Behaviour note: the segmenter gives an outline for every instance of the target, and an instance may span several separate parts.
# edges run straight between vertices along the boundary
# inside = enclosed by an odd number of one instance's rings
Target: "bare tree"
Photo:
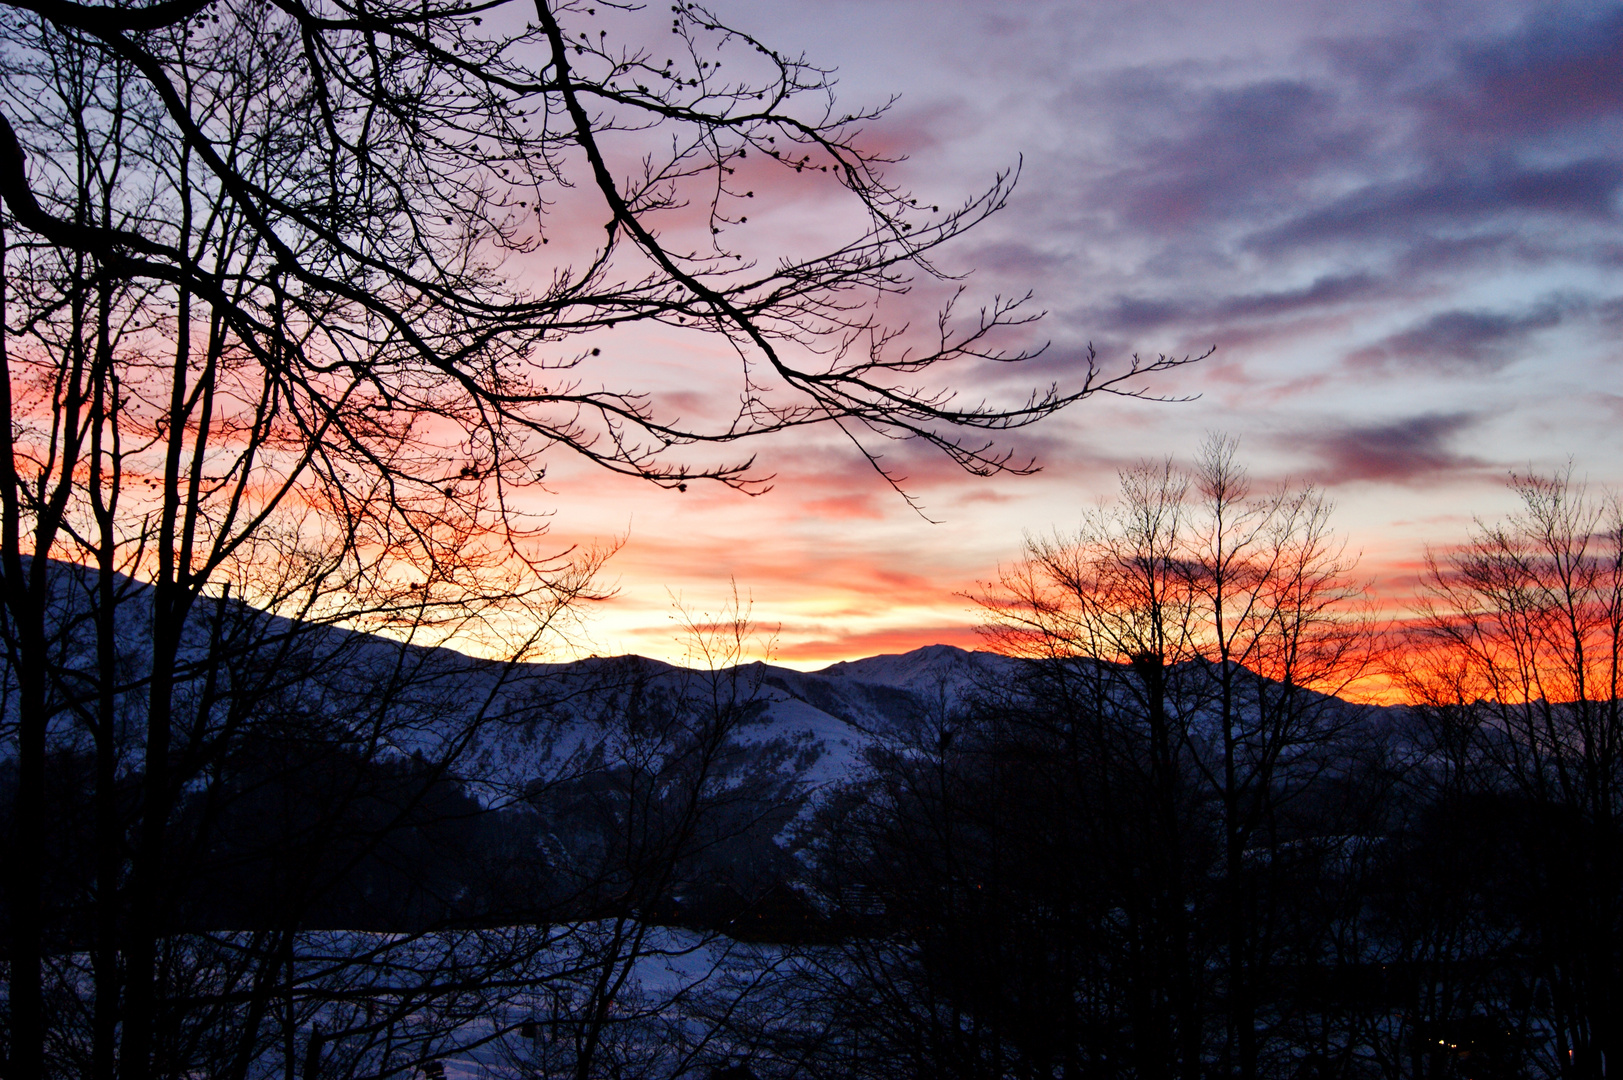
[[[1199,513],[1191,528],[1189,565],[1200,618],[1199,655],[1210,664],[1220,753],[1195,756],[1199,768],[1222,804],[1228,1031],[1224,1054],[1234,1075],[1253,1080],[1258,1068],[1256,981],[1268,961],[1255,883],[1245,864],[1262,831],[1277,827],[1277,813],[1318,776],[1328,742],[1355,714],[1333,698],[1368,672],[1374,656],[1372,627],[1344,544],[1330,531],[1330,504],[1312,487],[1285,487],[1254,500],[1245,469],[1236,462],[1237,440],[1213,435],[1203,446],[1194,471]]]
[[[564,715],[578,717],[593,734],[577,743],[572,759],[543,784],[529,782],[524,799],[560,847],[551,888],[564,888],[579,944],[570,950],[580,975],[532,989],[532,1037],[508,1040],[509,1057],[522,1071],[566,1072],[582,1080],[595,1076],[683,1075],[694,1055],[680,1031],[681,1002],[717,980],[734,949],[722,932],[741,911],[736,903],[785,872],[787,859],[771,839],[793,821],[806,795],[793,763],[804,748],[795,739],[757,731],[765,709],[758,665],[746,664],[746,652],[759,644],[746,602],[735,595],[713,616],[679,608],[690,668],[674,668],[635,657],[603,662]],[[689,971],[676,987],[663,993],[642,983],[672,961]]]
[[[165,906],[187,801],[286,683],[252,679],[281,648],[336,621],[423,641],[476,633],[522,656],[585,596],[600,554],[548,552],[540,527],[515,510],[515,493],[541,483],[545,454],[556,448],[675,489],[702,478],[759,491],[748,457],[715,461],[682,452],[812,424],[836,424],[878,465],[874,439],[922,439],[976,474],[1029,467],[979,435],[1030,423],[1091,392],[1135,392],[1136,376],[1177,366],[1165,357],[1107,375],[1089,363],[1075,384],[1003,405],[959,405],[946,389],[919,388],[919,372],[952,361],[1019,359],[994,339],[1028,320],[1022,300],[996,300],[961,328],[944,316],[931,343],[918,351],[874,318],[872,297],[905,289],[938,247],[1004,205],[1010,176],[959,206],[927,211],[883,177],[884,159],[863,149],[860,127],[878,114],[837,110],[827,74],[683,3],[673,12],[671,60],[610,38],[633,13],[617,4],[539,3],[526,26],[500,6],[404,3],[166,3],[126,8],[44,0],[6,5],[0,137],[3,273],[0,384],[10,422],[0,434],[0,556],[17,775],[7,882],[9,1074],[42,1076],[48,1043],[47,957],[70,945],[46,923],[48,759],[78,739],[91,748],[95,816],[89,1072],[138,1078],[161,1070],[171,975],[182,967]],[[640,321],[720,336],[738,354],[738,411],[711,428],[687,427],[597,372],[614,328]],[[729,243],[774,176],[813,176],[843,192],[866,224],[827,252],[758,265]],[[253,1009],[308,983],[297,962],[273,962],[296,931],[291,922],[244,953]],[[433,755],[419,795],[450,772],[485,714],[474,708]],[[388,711],[370,745],[400,750],[423,719]],[[605,225],[590,251],[551,241],[582,217]],[[284,621],[273,626],[236,614],[238,598]],[[222,653],[233,619],[258,635]],[[388,983],[401,1017],[423,997]],[[93,577],[55,571],[58,559],[96,568]],[[399,688],[410,663],[372,685]]]
[[[1118,501],[1089,509],[1077,534],[1029,539],[1025,559],[1003,571],[981,601],[996,647],[1035,662],[1028,692],[1045,703],[1064,704],[1052,712],[1071,733],[1066,740],[1080,766],[1109,773],[1119,812],[1127,819],[1144,815],[1139,844],[1119,846],[1126,859],[1113,867],[1132,927],[1126,935],[1127,956],[1119,976],[1135,1073],[1148,1077],[1190,1076],[1201,1068],[1204,935],[1192,916],[1208,839],[1195,809],[1200,799],[1191,740],[1193,662],[1198,658],[1200,619],[1188,563],[1188,478],[1168,460],[1122,471]],[[1117,807],[1100,807],[1107,821]]]
[[[1571,466],[1551,476],[1513,475],[1510,482],[1522,508],[1498,522],[1478,522],[1470,540],[1457,550],[1429,555],[1422,599],[1406,643],[1407,662],[1397,674],[1429,728],[1439,799],[1476,800],[1482,827],[1502,818],[1503,858],[1523,868],[1520,880],[1500,894],[1510,904],[1524,954],[1537,958],[1522,978],[1546,988],[1560,1074],[1598,1078],[1622,1051],[1616,1017],[1623,930],[1623,836],[1618,823],[1623,721],[1619,700],[1619,674],[1623,653],[1623,517],[1615,494],[1592,492],[1573,478]]]
[[[992,638],[1002,649],[1036,661],[1031,690],[1049,699],[1073,702],[1073,715],[1118,733],[1115,770],[1140,777],[1153,805],[1158,835],[1136,862],[1156,865],[1161,902],[1148,913],[1161,929],[1147,938],[1172,949],[1162,966],[1169,981],[1165,1031],[1139,1034],[1152,1052],[1174,1055],[1166,1068],[1199,1069],[1203,1056],[1205,999],[1219,993],[1226,1013],[1223,1061],[1237,1076],[1255,1077],[1258,1066],[1258,972],[1271,963],[1255,868],[1280,841],[1281,811],[1318,779],[1337,733],[1355,714],[1334,696],[1369,671],[1374,634],[1345,550],[1329,528],[1330,505],[1312,487],[1288,486],[1256,498],[1230,438],[1213,436],[1188,473],[1168,462],[1138,466],[1121,474],[1121,499],[1088,512],[1078,534],[1029,541],[1025,559],[1004,571],[982,600]],[[1222,867],[1205,867],[1204,815],[1191,811],[1208,800],[1216,807]],[[1220,939],[1224,983],[1206,986],[1204,954]],[[1203,926],[1199,915],[1215,889],[1219,928]]]

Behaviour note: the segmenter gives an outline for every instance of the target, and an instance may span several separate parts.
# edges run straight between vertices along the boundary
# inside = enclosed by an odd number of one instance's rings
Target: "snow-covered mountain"
[[[875,656],[806,672],[758,662],[722,672],[694,671],[639,657],[597,658],[565,664],[524,664],[504,675],[511,710],[515,715],[531,709],[554,718],[571,713],[589,728],[593,715],[634,687],[641,693],[663,693],[672,698],[710,696],[717,688],[753,713],[739,738],[747,745],[794,743],[802,781],[821,786],[848,777],[858,766],[866,747],[956,703],[968,689],[1012,675],[1017,661],[995,654],[936,644],[907,653]],[[554,760],[559,752],[555,728],[546,739],[532,723],[491,725],[480,741],[481,767],[502,772],[537,772],[543,764],[534,754]]]
[[[805,782],[821,786],[850,775],[871,743],[952,706],[969,687],[1012,675],[1017,662],[998,655],[941,645],[840,663],[810,673],[759,662],[723,672],[694,671],[635,656],[508,664],[328,625],[306,627],[234,600],[203,599],[193,608],[183,632],[176,673],[182,697],[211,679],[238,688],[272,668],[283,707],[291,692],[301,707],[377,733],[397,752],[441,760],[468,731],[477,733],[456,751],[462,775],[518,787],[556,770],[559,759],[605,739],[614,712],[636,694],[670,701],[722,696],[751,714],[739,733],[745,745],[796,747],[791,764]],[[47,631],[63,687],[92,695],[99,679],[94,614],[100,599],[93,569],[57,562],[49,578],[51,614]],[[134,767],[143,753],[145,684],[151,665],[151,587],[120,575],[115,583],[122,761]],[[87,745],[88,736],[71,705],[53,723],[57,745]]]
[[[513,791],[558,774],[561,762],[585,754],[614,755],[618,718],[633,708],[733,708],[748,720],[734,725],[739,741],[781,758],[766,768],[794,772],[801,782],[821,787],[853,775],[871,744],[951,712],[970,690],[1007,685],[1019,676],[1021,660],[942,644],[837,663],[810,673],[759,662],[717,672],[692,670],[636,656],[509,664],[332,626],[306,628],[235,601],[206,600],[195,607],[182,638],[178,682],[199,686],[212,679],[235,690],[269,670],[281,684],[270,693],[283,709],[296,697],[298,710],[331,718],[365,733],[382,752],[459,762],[456,771],[469,781]],[[117,582],[119,663],[126,684],[121,755],[132,765],[142,754],[141,706],[150,658],[150,587],[122,578]],[[64,631],[57,654],[64,684],[81,693],[96,685],[93,573],[61,563],[51,582]],[[57,729],[64,744],[85,742],[71,709],[64,709]],[[220,652],[232,655],[230,675],[216,675]]]

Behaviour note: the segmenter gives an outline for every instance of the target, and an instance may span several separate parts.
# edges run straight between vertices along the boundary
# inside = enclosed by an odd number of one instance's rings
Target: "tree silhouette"
[[[66,946],[46,909],[48,772],[53,753],[81,745],[92,761],[91,1073],[141,1078],[156,1070],[179,993],[162,990],[178,963],[167,907],[191,792],[236,750],[264,704],[292,691],[278,673],[332,674],[344,650],[318,647],[335,621],[429,644],[460,633],[513,658],[541,645],[585,595],[603,552],[549,552],[541,523],[520,513],[517,494],[543,483],[546,454],[559,451],[677,490],[700,478],[761,491],[747,453],[714,461],[704,450],[813,424],[837,425],[876,466],[882,439],[921,439],[973,474],[1028,468],[985,435],[1036,421],[1091,392],[1136,393],[1138,376],[1178,366],[1165,357],[1106,373],[1089,362],[1074,383],[1002,404],[964,404],[920,374],[956,361],[1020,359],[997,336],[1030,321],[1022,299],[998,299],[961,324],[945,312],[926,347],[877,321],[872,301],[934,271],[933,252],[1005,204],[1012,176],[955,207],[926,209],[888,180],[860,131],[878,112],[839,112],[828,73],[725,26],[700,6],[676,4],[666,52],[614,39],[635,15],[621,5],[537,2],[533,14],[459,3],[162,2],[143,6],[7,3],[0,105],[0,389],[10,423],[0,432],[0,570],[17,769],[7,876],[10,1075],[42,1076],[50,1033],[46,959]],[[614,330],[641,322],[711,335],[737,356],[736,410],[710,427],[685,425],[636,386],[614,387]],[[859,227],[823,252],[755,261],[731,240],[788,177],[818,181],[848,201]],[[421,716],[395,710],[417,669],[405,644],[394,674],[378,672],[374,753],[398,752]],[[421,773],[420,796],[451,772],[488,711],[461,712]],[[253,1001],[297,981],[261,942]]]
[[[1620,827],[1623,729],[1618,680],[1623,654],[1623,521],[1615,495],[1594,493],[1573,479],[1571,466],[1551,476],[1515,475],[1510,480],[1522,508],[1499,522],[1479,521],[1469,542],[1453,552],[1429,554],[1421,601],[1403,651],[1408,660],[1397,674],[1425,725],[1438,776],[1433,781],[1442,800],[1476,806],[1483,830],[1520,872],[1494,899],[1511,907],[1497,916],[1534,962],[1516,975],[1530,993],[1542,982],[1561,1074],[1599,1078],[1623,1050],[1616,1018],[1619,974],[1623,969],[1623,831]]]

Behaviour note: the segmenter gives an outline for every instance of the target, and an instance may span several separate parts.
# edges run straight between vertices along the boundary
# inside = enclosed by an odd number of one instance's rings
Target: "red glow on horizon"
[[[795,642],[787,646],[780,645],[774,652],[772,661],[804,668],[814,665],[823,666],[880,655],[902,654],[933,645],[950,645],[967,650],[988,650],[987,644],[974,626],[945,626],[903,627]]]

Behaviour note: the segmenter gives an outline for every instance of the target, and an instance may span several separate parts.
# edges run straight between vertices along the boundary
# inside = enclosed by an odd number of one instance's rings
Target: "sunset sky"
[[[916,513],[833,434],[773,438],[753,447],[777,486],[760,498],[699,484],[683,495],[608,477],[559,459],[550,477],[553,535],[562,541],[626,538],[607,571],[619,594],[599,608],[582,651],[675,656],[672,596],[699,612],[715,610],[735,581],[762,625],[778,629],[775,658],[800,668],[943,641],[973,647],[975,614],[963,595],[1019,554],[1024,533],[1071,528],[1079,508],[1114,490],[1116,469],[1143,457],[1189,456],[1209,430],[1234,434],[1261,485],[1289,476],[1321,483],[1338,505],[1337,520],[1382,596],[1395,603],[1410,591],[1424,546],[1458,542],[1472,519],[1509,509],[1502,482],[1509,469],[1551,470],[1568,460],[1595,485],[1623,482],[1623,396],[1618,347],[1623,314],[1623,7],[1594,4],[1268,2],[872,0],[716,0],[717,14],[779,47],[839,69],[842,104],[901,99],[870,134],[909,156],[891,175],[930,200],[954,203],[1023,161],[1011,206],[951,249],[943,263],[968,277],[974,298],[1032,290],[1049,352],[1018,375],[1031,385],[1074,382],[1089,341],[1107,368],[1138,354],[1218,352],[1212,359],[1149,384],[1178,403],[1091,398],[1014,440],[1044,468],[1038,476],[976,479],[905,445],[889,456],[932,521]],[[658,386],[707,357],[704,344],[649,336],[622,342],[624,372]],[[817,239],[817,204],[766,213],[753,242],[768,249]],[[971,398],[1010,386],[1011,372],[963,372],[951,381]]]

